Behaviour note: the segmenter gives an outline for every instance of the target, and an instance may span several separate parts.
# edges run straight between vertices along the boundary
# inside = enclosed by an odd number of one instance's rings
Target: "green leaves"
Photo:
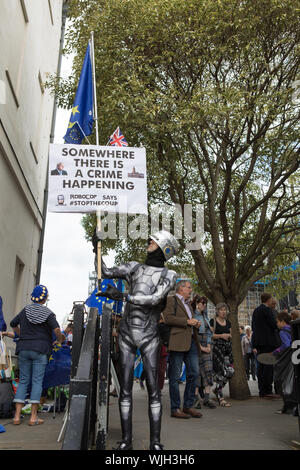
[[[201,264],[197,274],[199,282],[210,299],[235,297],[239,303],[248,288],[261,272],[265,274],[274,269],[282,254],[281,235],[298,228],[293,221],[300,215],[299,202],[292,193],[289,181],[299,168],[299,106],[293,102],[294,85],[299,69],[299,0],[264,0],[260,1],[220,0],[150,0],[143,2],[136,0],[72,0],[66,50],[75,53],[73,78],[58,87],[60,104],[70,103],[80,71],[87,41],[93,29],[95,38],[96,73],[100,140],[105,145],[113,129],[120,126],[131,146],[143,145],[147,148],[148,192],[150,203],[205,203],[206,238],[200,254],[182,252],[182,270],[186,270],[185,255]],[[121,244],[111,244],[124,256],[134,255],[138,243],[129,241],[127,249]],[[297,252],[288,238],[285,244],[291,247],[291,257]],[[86,215],[86,229],[89,234],[91,220]]]

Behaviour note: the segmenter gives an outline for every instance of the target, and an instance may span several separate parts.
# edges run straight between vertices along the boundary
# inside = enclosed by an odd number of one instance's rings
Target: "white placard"
[[[78,212],[83,213],[104,211],[133,214],[138,213],[147,214],[147,189],[146,156],[145,148],[63,144],[50,144],[49,159],[49,187],[48,208],[49,212],[67,212],[71,213]],[[138,211],[136,209],[138,203]]]

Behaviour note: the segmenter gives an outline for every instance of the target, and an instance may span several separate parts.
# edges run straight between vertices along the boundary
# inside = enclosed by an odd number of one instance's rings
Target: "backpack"
[[[170,335],[172,326],[171,328],[171,326],[164,323],[159,323],[159,332],[160,340],[162,345],[168,347],[169,343]],[[173,315],[176,315],[177,309],[177,298],[175,294],[174,299],[174,308]],[[163,318],[163,313],[162,316]]]
[[[14,394],[11,381],[1,380],[0,385],[0,419],[5,419],[12,418],[14,413],[14,405],[13,401],[14,397]]]

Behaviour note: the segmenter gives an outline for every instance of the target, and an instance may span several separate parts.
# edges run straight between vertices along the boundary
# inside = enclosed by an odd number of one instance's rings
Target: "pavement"
[[[56,413],[55,418],[53,418],[53,413],[39,413],[38,416],[45,420],[44,424],[36,426],[28,426],[29,416],[27,415],[22,418],[20,425],[14,425],[11,419],[0,419],[0,424],[5,427],[6,432],[0,434],[0,451],[5,450],[61,450],[62,443],[57,442],[63,422],[64,413]]]
[[[300,449],[293,441],[300,441],[298,418],[288,415],[279,415],[274,412],[282,407],[282,400],[270,400],[258,398],[257,382],[249,381],[252,398],[244,401],[230,400],[233,406],[229,408],[202,409],[203,417],[199,419],[193,418],[182,420],[170,417],[168,383],[166,383],[162,393],[163,412],[161,438],[166,450],[283,450]],[[64,413],[56,413],[54,418],[52,413],[40,413],[39,416],[45,420],[43,425],[32,427],[27,426],[29,417],[25,415],[20,426],[13,425],[11,420],[0,420],[7,432],[0,433],[0,450],[60,450],[62,443],[57,442],[63,422]],[[137,382],[133,388],[133,428],[134,450],[147,450],[149,446],[148,403],[146,390],[142,390]],[[118,398],[110,397],[109,416],[109,431],[106,449],[111,450],[121,438]],[[182,396],[185,384],[181,384],[180,389]],[[225,389],[225,396],[228,401],[228,390]]]

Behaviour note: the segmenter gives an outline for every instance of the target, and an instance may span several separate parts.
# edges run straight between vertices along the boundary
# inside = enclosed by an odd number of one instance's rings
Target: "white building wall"
[[[3,300],[3,309],[6,322],[10,321],[30,299],[30,294],[35,283],[39,244],[43,219],[42,217],[47,168],[48,153],[53,107],[53,96],[42,86],[48,74],[56,73],[58,61],[61,30],[63,0],[1,0],[0,8],[0,195],[0,294]]]

